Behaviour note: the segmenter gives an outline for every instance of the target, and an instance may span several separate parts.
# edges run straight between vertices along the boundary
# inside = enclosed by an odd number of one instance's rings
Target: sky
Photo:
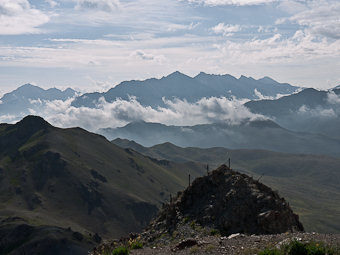
[[[0,0],[0,95],[26,83],[32,83],[44,88],[55,87],[62,88],[71,87],[81,91],[105,91],[125,80],[159,78],[176,71],[195,77],[201,71],[214,74],[230,74],[237,77],[243,75],[258,78],[268,76],[280,82],[287,82],[293,85],[324,89],[340,85],[340,0],[335,0]]]

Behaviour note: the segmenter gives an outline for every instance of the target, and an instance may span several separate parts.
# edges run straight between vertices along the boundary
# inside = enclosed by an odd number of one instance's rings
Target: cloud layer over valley
[[[96,108],[80,107],[78,108],[71,106],[73,98],[65,101],[58,100],[50,101],[38,101],[34,102],[34,106],[29,112],[34,115],[39,115],[43,117],[52,124],[61,127],[70,127],[79,126],[89,130],[94,131],[104,127],[119,127],[135,121],[155,122],[169,125],[188,126],[199,124],[217,123],[238,124],[244,120],[265,119],[262,115],[252,114],[247,108],[243,106],[244,101],[236,100],[229,100],[225,98],[204,98],[195,103],[188,103],[187,101],[176,99],[172,101],[165,100],[166,107],[153,108],[149,106],[142,106],[136,98],[132,97],[129,101],[123,100],[117,100],[112,103],[108,103],[102,98]],[[13,121],[10,116],[2,116],[0,120],[2,122],[8,120]]]

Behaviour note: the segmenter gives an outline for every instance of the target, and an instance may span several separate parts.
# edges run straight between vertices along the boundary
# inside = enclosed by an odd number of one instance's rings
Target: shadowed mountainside
[[[191,163],[174,163],[164,160],[160,161],[147,157],[128,149],[123,149],[111,143],[101,136],[91,133],[79,128],[63,129],[53,127],[40,117],[29,116],[15,124],[0,124],[0,222],[5,222],[13,216],[23,219],[25,223],[34,226],[46,225],[72,229],[85,235],[97,233],[101,236],[113,238],[135,231],[141,230],[151,219],[156,212],[161,203],[169,197],[169,193],[174,193],[187,185],[187,176],[188,172],[194,177],[201,175],[199,164]]]

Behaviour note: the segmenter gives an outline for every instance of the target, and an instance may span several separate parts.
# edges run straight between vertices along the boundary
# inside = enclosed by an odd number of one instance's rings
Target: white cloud
[[[44,101],[44,107],[40,107],[39,111],[31,110],[31,114],[37,114],[45,118],[52,124],[61,127],[66,127],[79,126],[94,131],[102,127],[115,127],[122,126],[130,122],[143,120],[149,122],[156,122],[171,125],[191,125],[213,123],[219,123],[238,124],[244,120],[265,119],[260,115],[256,115],[250,112],[247,108],[243,106],[243,101],[231,100],[224,98],[204,98],[195,103],[190,103],[176,99],[172,101],[165,101],[166,107],[155,108],[142,106],[133,96],[129,101],[119,99],[109,104],[102,98],[95,109],[84,107],[76,108],[71,105],[72,99],[68,100],[64,102],[59,100],[53,101]]]
[[[18,116],[7,114],[5,115],[0,115],[0,123],[14,123],[20,120],[20,118],[21,120],[23,116]]]
[[[241,63],[260,63],[265,61],[272,63],[284,63],[295,62],[297,63],[308,60],[314,60],[324,58],[338,58],[340,55],[340,41],[330,42],[326,40],[320,40],[308,32],[299,30],[295,33],[293,37],[283,38],[281,34],[276,34],[271,37],[264,39],[255,39],[247,41],[241,43],[237,42],[228,41],[222,44],[216,44],[215,46],[227,57],[228,61],[232,60]]]
[[[340,9],[340,2],[332,0],[317,1],[313,1],[307,2],[306,8],[291,17],[283,19],[278,20],[277,23],[283,23],[289,21],[307,27],[310,33],[327,37],[335,39],[340,39],[340,21],[339,17]]]
[[[0,0],[0,35],[8,35],[29,34],[40,33],[43,31],[39,27],[49,21],[49,16],[38,9],[32,8],[28,0]]]
[[[137,50],[132,53],[131,56],[144,60],[151,61],[155,61],[159,63],[162,63],[165,59],[165,57],[161,55],[157,56],[152,54],[148,54],[141,50]]]
[[[42,100],[40,98],[36,99],[29,99],[31,98],[28,99],[30,104],[37,106],[42,106],[43,104]]]
[[[58,3],[56,1],[52,0],[45,0],[45,2],[49,4],[52,8],[58,5]]]
[[[212,30],[217,34],[223,34],[225,36],[231,36],[236,32],[237,32],[241,30],[241,26],[239,25],[233,25],[227,24],[227,25],[223,23],[220,23],[214,27],[212,27]]]
[[[77,10],[86,9],[101,10],[99,11],[111,12],[115,11],[120,8],[121,5],[119,0],[77,0],[77,4],[75,7]]]
[[[328,102],[329,103],[333,105],[340,104],[340,96],[336,94],[332,91],[331,90],[328,94],[327,100]]]
[[[311,109],[308,107],[304,105],[300,107],[297,113],[301,117],[326,118],[337,118],[338,116],[335,109],[329,108],[325,108],[319,107]]]
[[[256,5],[265,4],[277,1],[279,0],[186,0],[191,3],[195,3],[204,4],[210,6],[232,5],[237,5],[241,6],[248,5]]]
[[[171,24],[169,25],[167,30],[170,32],[174,32],[180,30],[192,30],[196,28],[196,27],[200,25],[200,23],[195,23],[193,22],[188,25],[180,24]]]
[[[261,93],[261,92],[256,89],[254,89],[254,95],[258,97],[259,100],[273,100],[281,98],[281,97],[291,95],[289,94],[278,94],[275,96],[266,96]]]

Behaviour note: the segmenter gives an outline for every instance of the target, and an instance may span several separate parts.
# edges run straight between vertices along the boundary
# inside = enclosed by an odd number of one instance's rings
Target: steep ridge
[[[148,236],[149,240],[153,241],[161,237],[162,234],[167,233],[171,236],[175,230],[180,239],[192,236],[192,230],[202,235],[205,231],[200,228],[206,228],[213,230],[217,230],[221,235],[226,236],[236,233],[255,234],[275,234],[287,232],[303,231],[304,229],[297,215],[293,213],[288,203],[275,192],[268,187],[246,175],[234,171],[225,165],[223,165],[206,176],[197,178],[187,189],[179,193],[170,203],[165,205],[154,221],[149,226],[143,236]],[[195,227],[196,224],[201,227]]]
[[[199,164],[192,163],[184,164],[172,163],[165,160],[156,160],[142,155],[132,150],[122,149],[108,141],[103,137],[78,128],[65,129],[55,128],[39,117],[29,116],[14,125],[4,124],[0,125],[0,222],[6,222],[14,216],[21,218],[27,225],[38,226],[44,225],[60,227],[66,229],[70,227],[81,234],[86,235],[98,233],[102,237],[118,237],[133,231],[141,230],[158,210],[158,206],[173,192],[185,187],[188,172],[193,176],[201,175]]]

